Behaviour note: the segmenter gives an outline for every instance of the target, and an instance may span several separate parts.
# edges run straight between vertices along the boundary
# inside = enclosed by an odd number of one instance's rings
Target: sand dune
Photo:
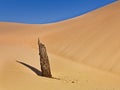
[[[51,24],[46,24],[42,25],[11,23],[1,22],[0,25],[0,90],[39,90],[37,89],[49,90],[47,89],[54,90],[58,89],[61,90],[100,90],[120,90],[120,84],[119,86],[120,80],[120,42],[119,37],[120,39],[120,9],[119,11],[120,6],[120,2],[118,1],[114,3],[99,9],[78,17],[60,22]],[[31,65],[39,69],[40,68],[39,63],[39,59],[37,42],[38,36],[41,41],[46,45],[48,52],[52,69],[53,76],[57,79],[49,79],[38,76],[30,70],[24,66],[23,66],[16,62],[17,59]]]

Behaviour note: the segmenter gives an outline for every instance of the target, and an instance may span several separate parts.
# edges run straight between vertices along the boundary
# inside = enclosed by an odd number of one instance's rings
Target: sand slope
[[[17,23],[5,23],[1,22],[0,25],[0,90],[36,90],[41,89],[46,90],[50,89],[51,90],[74,90],[107,90],[105,89],[112,90],[120,90],[120,84],[119,86],[120,80],[120,42],[119,37],[120,39],[120,9],[119,11],[120,5],[119,1],[112,4],[102,8],[78,17],[68,20],[57,23],[42,25],[19,24]],[[39,69],[40,68],[39,63],[39,58],[38,51],[37,42],[38,36],[42,42],[46,45],[50,59],[52,69],[53,77],[58,79],[49,79],[37,76],[37,75],[27,68],[15,62],[19,60],[31,65]]]

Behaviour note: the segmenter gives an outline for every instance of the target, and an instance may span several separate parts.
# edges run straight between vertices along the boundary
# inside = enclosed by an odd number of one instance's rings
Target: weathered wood
[[[39,39],[38,40],[39,52],[40,58],[40,62],[42,74],[42,76],[51,78],[52,76],[50,68],[49,60],[46,49],[45,45],[41,43]]]

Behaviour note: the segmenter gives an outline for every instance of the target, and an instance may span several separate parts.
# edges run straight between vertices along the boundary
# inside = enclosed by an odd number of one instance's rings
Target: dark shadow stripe
[[[15,61],[25,66],[30,69],[36,74],[39,76],[42,76],[42,72],[32,66],[20,61]]]

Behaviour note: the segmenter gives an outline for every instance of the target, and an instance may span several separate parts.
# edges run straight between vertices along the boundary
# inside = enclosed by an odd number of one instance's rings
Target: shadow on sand
[[[44,77],[42,74],[42,72],[34,67],[30,65],[20,61],[16,61],[16,62],[21,64],[33,71],[36,75]],[[51,79],[61,80],[62,79],[58,78],[52,77]]]
[[[42,76],[42,72],[37,69],[34,67],[25,63],[20,61],[15,61],[25,66],[33,71],[36,75],[41,76]]]

